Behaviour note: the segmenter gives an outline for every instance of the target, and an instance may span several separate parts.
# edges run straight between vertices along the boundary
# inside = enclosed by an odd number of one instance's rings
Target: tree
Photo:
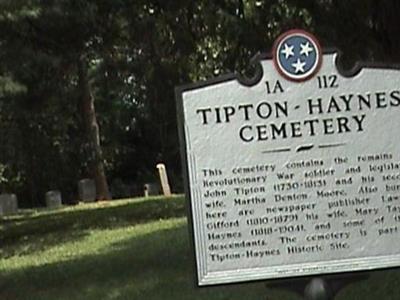
[[[398,49],[400,36],[397,24],[398,3],[393,0],[381,2],[374,0],[275,0],[271,1],[249,0],[112,0],[88,1],[66,0],[55,1],[41,0],[5,1],[0,2],[0,135],[8,140],[0,148],[0,180],[4,190],[22,190],[37,200],[48,188],[70,187],[82,176],[92,176],[97,179],[98,199],[107,199],[109,194],[106,172],[110,180],[135,181],[138,185],[155,179],[154,165],[161,160],[167,164],[174,186],[180,186],[180,164],[174,98],[174,89],[177,85],[206,79],[230,72],[237,72],[251,77],[253,69],[248,61],[257,53],[269,51],[278,35],[288,29],[303,28],[316,34],[324,47],[335,46],[344,52],[341,64],[350,69],[356,61],[399,61]],[[2,80],[9,83],[1,93]],[[35,200],[29,205],[37,205],[41,201]],[[65,193],[73,194],[70,188]]]
[[[95,68],[106,53],[116,47],[119,35],[114,36],[110,34],[119,31],[114,28],[119,26],[115,12],[122,8],[121,4],[116,2],[112,3],[107,2],[89,1],[84,2],[76,1],[23,1],[16,6],[10,2],[2,3],[2,24],[10,31],[4,38],[4,42],[25,43],[24,48],[30,48],[30,51],[50,56],[55,61],[60,61],[55,71],[70,76],[75,73],[78,102],[82,117],[82,123],[86,138],[86,148],[88,149],[89,173],[95,178],[97,190],[97,200],[110,199],[109,191],[104,169],[104,163],[100,140],[99,128],[95,108],[95,101],[90,82],[89,66]],[[21,52],[18,48],[13,49]]]

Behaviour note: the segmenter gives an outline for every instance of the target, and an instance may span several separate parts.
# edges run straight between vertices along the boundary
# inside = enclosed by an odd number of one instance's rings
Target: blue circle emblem
[[[276,41],[273,52],[275,66],[279,72],[287,79],[294,81],[304,81],[311,78],[319,70],[321,63],[321,48],[317,40],[313,35],[301,30],[292,30],[280,36]]]

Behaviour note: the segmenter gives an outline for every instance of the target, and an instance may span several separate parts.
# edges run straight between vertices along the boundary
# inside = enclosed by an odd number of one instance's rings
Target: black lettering
[[[296,138],[297,137],[302,137],[301,128],[301,123],[299,122],[294,122],[290,123],[291,125],[292,133],[292,137]]]
[[[273,93],[274,92],[275,94],[278,89],[279,91],[279,92],[283,93],[284,91],[284,90],[279,80],[277,80]]]
[[[278,92],[283,93],[284,91],[284,90],[279,80],[278,79],[275,83],[273,88],[271,92],[271,87],[269,81],[264,82],[266,83],[267,93],[269,94],[273,93],[271,94],[276,94]]]
[[[366,115],[364,114],[360,116],[353,116],[353,118],[356,122],[358,126],[358,130],[356,131],[360,131],[359,132],[364,130],[363,125],[364,119],[365,121]]]
[[[317,109],[317,113],[320,114],[324,113],[323,112],[322,105],[322,100],[323,99],[319,98],[317,99],[317,103],[313,103],[313,99],[308,99],[308,102],[309,114],[312,115],[314,114],[314,109]]]
[[[337,102],[334,97],[331,97],[331,99],[328,106],[327,113],[336,112],[340,112],[341,110]]]
[[[240,129],[239,134],[240,138],[245,142],[250,142],[254,140],[254,138],[251,134],[250,132],[250,136],[245,136],[245,131],[250,131],[251,133],[252,129],[252,126],[248,125],[247,125],[245,126],[244,126]]]
[[[344,95],[340,96],[340,97],[346,105],[346,111],[350,111],[351,110],[350,103],[354,95],[353,94],[349,94],[346,98],[346,95]]]
[[[256,126],[258,135],[258,141],[261,141],[268,140],[268,135],[267,126],[265,125],[258,125],[260,126]]]
[[[270,104],[267,102],[263,102],[258,105],[256,110],[259,117],[263,119],[267,119],[271,116],[272,112],[272,108]],[[262,108],[265,107],[265,109]]]
[[[321,120],[323,121],[324,129],[324,133],[327,134],[334,134],[335,132],[333,128],[333,119],[323,119],[325,120]]]
[[[280,116],[279,112],[280,112],[286,117],[288,117],[288,106],[286,100],[283,104],[281,103],[275,103],[276,109],[276,118],[279,118]]]
[[[387,106],[386,97],[386,93],[384,92],[377,92],[376,94],[377,108],[386,108]]]
[[[329,87],[334,88],[338,88],[339,86],[337,82],[338,77],[336,76],[338,75],[331,75],[329,76],[329,80],[330,82]]]
[[[206,108],[202,109],[197,109],[196,112],[197,114],[201,113],[202,115],[202,123],[203,125],[208,124],[207,113],[212,111],[211,108]]]
[[[320,122],[319,121],[318,119],[314,119],[312,120],[305,120],[304,123],[305,125],[309,125],[310,132],[310,136],[314,136],[315,134],[315,130],[314,125]]]
[[[251,104],[242,104],[244,105],[239,105],[238,108],[239,111],[243,109],[244,113],[244,117],[246,121],[249,121],[250,117],[249,119],[249,110],[250,108],[253,109],[253,105]]]
[[[232,106],[227,106],[225,107],[224,108],[225,116],[225,120],[228,124],[230,121],[230,117],[234,115],[235,113],[235,108]]]
[[[368,94],[367,94],[365,98],[363,95],[358,95],[359,105],[359,110],[363,110],[363,104],[367,106],[368,109],[371,109],[371,101],[370,96],[372,95]]]
[[[349,119],[345,117],[339,117],[337,118],[338,124],[338,132],[341,133],[345,132],[349,132],[351,131],[349,127],[348,126]]]
[[[394,91],[392,91],[390,95],[391,99],[392,98],[390,102],[390,105],[394,107],[400,106],[400,91],[398,90]]]
[[[220,113],[220,108],[216,107],[218,108],[215,108],[216,116],[216,123],[222,123]]]
[[[271,126],[272,135],[272,139],[274,140],[278,137],[276,136],[281,136],[283,138],[287,138],[286,125],[286,123],[282,123],[280,126],[280,128],[278,128],[278,126],[272,123]]]
[[[324,76],[319,76],[317,77],[318,81],[318,88],[321,89],[334,88],[338,88],[339,86],[337,82],[338,77],[336,76],[338,75],[328,75],[330,76],[322,75]]]

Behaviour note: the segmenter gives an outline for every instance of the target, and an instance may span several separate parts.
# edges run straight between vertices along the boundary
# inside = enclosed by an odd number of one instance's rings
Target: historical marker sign
[[[253,84],[240,82],[235,76],[229,75],[224,78],[178,89],[181,133],[187,177],[199,286],[252,280],[376,269],[400,265],[400,143],[399,139],[400,117],[400,69],[365,66],[352,74],[343,75],[337,68],[336,62],[338,54],[334,52],[322,53],[318,42],[314,37],[303,31],[292,31],[279,38],[274,47],[272,58],[260,58],[261,73]]]

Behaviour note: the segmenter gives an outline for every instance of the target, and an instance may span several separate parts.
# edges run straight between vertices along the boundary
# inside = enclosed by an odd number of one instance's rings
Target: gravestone
[[[165,164],[160,163],[156,165],[159,172],[160,179],[162,191],[163,191],[163,195],[168,197],[171,196],[171,192],[168,179],[167,173],[166,169]]]
[[[57,190],[50,190],[52,191],[48,191],[45,196],[46,203],[46,207],[49,208],[58,208],[62,207],[62,199],[61,192]]]
[[[144,192],[144,196],[146,197],[159,195],[160,193],[159,185],[155,183],[147,183],[143,185]]]
[[[95,182],[93,179],[89,179],[85,178],[87,179],[83,179],[78,182],[78,190],[79,200],[85,202],[94,202],[96,199],[96,187]]]
[[[5,215],[14,214],[18,212],[18,205],[17,196],[14,194],[1,194],[0,197],[0,205],[2,209],[3,214]]]
[[[198,285],[206,285],[361,271],[400,266],[400,143],[398,137],[400,125],[400,69],[390,66],[360,64],[350,72],[344,72],[337,65],[339,54],[335,50],[323,52],[316,38],[307,32],[295,30],[280,36],[273,46],[272,55],[258,55],[258,71],[253,80],[245,80],[231,74],[212,80],[177,88],[178,117],[187,195],[190,208],[190,224],[193,235]],[[319,281],[311,286],[311,294],[324,285]]]

